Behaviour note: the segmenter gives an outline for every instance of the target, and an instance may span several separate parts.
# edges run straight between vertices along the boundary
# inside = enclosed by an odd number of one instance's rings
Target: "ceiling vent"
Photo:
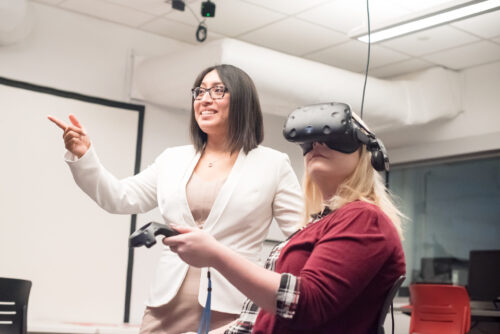
[[[224,39],[215,41],[180,52],[158,57],[145,58],[135,64],[132,85],[132,97],[151,103],[177,109],[190,110],[190,90],[195,79],[199,72],[208,66],[225,63],[237,66],[247,72],[255,82],[260,95],[263,112],[278,115],[286,116],[294,109],[300,106],[317,103],[332,102],[342,102],[350,104],[353,109],[359,112],[365,75],[351,72],[232,39]],[[385,80],[369,77],[366,90],[364,118],[375,132],[412,125],[429,123],[440,119],[455,117],[461,110],[459,74],[442,68],[433,68],[411,75],[411,80]]]

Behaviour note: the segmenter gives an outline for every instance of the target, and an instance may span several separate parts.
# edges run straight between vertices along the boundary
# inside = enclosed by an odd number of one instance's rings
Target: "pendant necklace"
[[[227,158],[228,158],[227,154],[226,156],[219,157],[219,158],[208,162],[207,165],[210,168],[212,168],[216,162],[221,161],[219,160],[223,160]],[[229,157],[229,159],[232,155],[232,152],[230,152]],[[203,152],[204,153],[206,153],[204,147]],[[222,152],[225,154],[228,152]]]
[[[222,157],[217,159],[210,162],[208,162],[208,166],[209,168],[213,167],[214,163],[215,163],[221,160],[228,158],[227,155],[226,157]]]
[[[221,159],[218,159],[210,162],[208,162],[208,166],[209,168],[213,167],[213,164]]]

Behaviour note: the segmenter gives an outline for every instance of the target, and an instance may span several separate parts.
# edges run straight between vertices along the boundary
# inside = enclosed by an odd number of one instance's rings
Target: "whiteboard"
[[[118,323],[123,321],[126,293],[128,250],[128,239],[131,223],[131,215],[111,215],[100,208],[77,187],[67,166],[63,159],[64,147],[61,130],[46,119],[48,114],[66,120],[69,113],[74,113],[85,127],[104,166],[119,178],[132,175],[139,167],[144,107],[95,98],[33,85],[14,82],[0,77],[0,148],[1,152],[0,173],[2,179],[0,186],[0,276],[27,279],[33,282],[28,309],[28,321],[56,321],[104,323]]]

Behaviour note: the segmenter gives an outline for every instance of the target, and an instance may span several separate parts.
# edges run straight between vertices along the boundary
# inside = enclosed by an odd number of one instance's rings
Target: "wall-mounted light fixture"
[[[467,18],[488,12],[500,9],[500,0],[486,0],[484,1],[474,1],[427,15],[404,22],[395,24],[381,29],[376,30],[371,32],[370,37],[371,44],[419,31]],[[354,37],[363,42],[368,43],[368,34],[359,35]]]

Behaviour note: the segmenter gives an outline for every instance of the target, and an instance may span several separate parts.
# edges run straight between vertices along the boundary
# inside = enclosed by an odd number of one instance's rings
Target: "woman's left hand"
[[[169,246],[172,251],[178,254],[181,259],[190,265],[196,267],[213,267],[216,262],[218,252],[224,247],[223,245],[218,242],[209,234],[199,229],[198,229],[173,224],[170,226],[182,234],[163,238],[163,243],[168,246]]]

